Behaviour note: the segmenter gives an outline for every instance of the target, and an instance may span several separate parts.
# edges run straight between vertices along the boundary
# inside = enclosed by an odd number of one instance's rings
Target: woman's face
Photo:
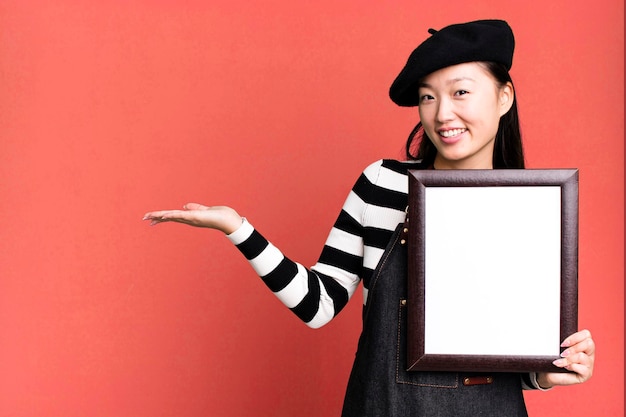
[[[437,150],[434,165],[436,169],[491,169],[495,139],[500,119],[512,106],[514,95],[512,83],[500,87],[496,80],[480,63],[470,62],[444,68],[434,72],[425,77],[419,87],[419,113],[423,128]]]

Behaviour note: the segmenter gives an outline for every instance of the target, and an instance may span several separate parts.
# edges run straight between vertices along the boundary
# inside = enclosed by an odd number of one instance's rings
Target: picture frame
[[[551,364],[562,353],[560,342],[577,330],[578,297],[578,169],[501,169],[497,170],[409,170],[408,241],[408,326],[407,371],[539,372],[568,372]]]

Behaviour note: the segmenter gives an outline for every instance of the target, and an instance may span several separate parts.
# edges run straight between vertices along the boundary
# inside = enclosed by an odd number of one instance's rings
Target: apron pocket
[[[406,299],[399,300],[398,317],[398,326],[396,354],[396,383],[412,385],[420,387],[441,388],[454,389],[459,387],[459,374],[455,372],[408,371],[406,371],[407,339]]]

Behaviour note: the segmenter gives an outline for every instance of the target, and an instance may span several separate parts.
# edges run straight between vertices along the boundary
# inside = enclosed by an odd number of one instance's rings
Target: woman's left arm
[[[589,330],[582,330],[566,338],[560,346],[567,348],[561,353],[561,357],[553,362],[555,366],[566,369],[573,372],[553,373],[538,373],[537,380],[541,388],[547,389],[559,385],[570,385],[582,383],[591,378],[593,372],[595,356],[595,344]]]

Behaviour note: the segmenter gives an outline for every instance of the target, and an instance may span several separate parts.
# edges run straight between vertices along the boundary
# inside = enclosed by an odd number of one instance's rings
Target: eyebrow
[[[445,83],[448,85],[458,82],[466,80],[474,82],[476,82],[476,80],[470,77],[457,77],[446,81]],[[432,86],[427,83],[423,82],[420,82],[418,86],[419,87],[432,88]]]

